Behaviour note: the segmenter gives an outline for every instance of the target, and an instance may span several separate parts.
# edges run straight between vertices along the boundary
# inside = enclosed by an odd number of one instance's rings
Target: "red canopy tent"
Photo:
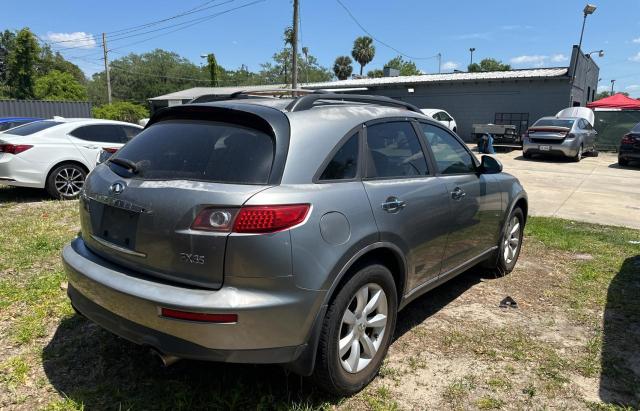
[[[592,108],[614,108],[625,110],[640,110],[640,100],[633,99],[628,97],[621,93],[614,94],[615,95],[591,102],[587,104],[587,107]]]

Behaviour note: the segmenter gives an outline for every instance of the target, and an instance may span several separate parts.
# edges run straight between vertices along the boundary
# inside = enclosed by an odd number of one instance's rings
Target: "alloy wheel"
[[[385,292],[378,284],[368,283],[359,289],[351,300],[343,315],[337,344],[341,364],[344,370],[350,373],[356,373],[364,369],[371,361],[381,347],[388,322],[388,301]]]
[[[61,169],[55,176],[54,183],[56,191],[64,197],[73,197],[79,194],[84,185],[84,181],[85,179],[82,172],[78,168],[72,167],[66,167]]]
[[[503,257],[506,264],[510,264],[517,255],[517,252],[520,245],[520,223],[519,219],[515,216],[513,216],[509,224],[506,234],[503,246]]]

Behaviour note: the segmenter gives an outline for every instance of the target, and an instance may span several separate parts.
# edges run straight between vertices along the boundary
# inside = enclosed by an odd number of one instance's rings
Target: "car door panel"
[[[410,290],[425,282],[435,278],[439,275],[441,262],[446,243],[450,210],[446,188],[441,180],[429,174],[423,150],[411,123],[407,121],[379,123],[368,126],[365,130],[365,150],[366,176],[363,183],[372,208],[381,241],[391,242],[400,248],[406,256],[408,277],[406,290]],[[413,166],[404,168],[392,166],[399,161],[415,163]]]

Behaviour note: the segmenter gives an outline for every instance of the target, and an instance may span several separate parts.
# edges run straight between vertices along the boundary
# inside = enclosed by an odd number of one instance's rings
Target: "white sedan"
[[[84,184],[86,176],[95,166],[98,155],[101,150],[114,151],[118,149],[142,130],[142,126],[118,121],[91,119],[68,119],[56,117],[54,119],[38,121],[10,129],[0,134],[0,184],[23,187],[45,188],[52,197],[60,199],[72,199],[78,196]]]
[[[454,132],[457,132],[457,125],[455,120],[449,113],[444,110],[440,109],[434,109],[426,108],[420,110],[426,115],[441,123]]]

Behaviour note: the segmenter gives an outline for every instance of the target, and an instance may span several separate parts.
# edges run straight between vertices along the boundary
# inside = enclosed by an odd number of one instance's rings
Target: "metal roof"
[[[483,72],[461,72],[407,76],[372,78],[367,78],[300,84],[299,88],[320,89],[378,87],[400,85],[413,85],[429,83],[467,81],[514,80],[544,78],[560,78],[568,75],[568,67],[527,69],[503,71]],[[278,88],[288,88],[285,84],[230,87],[196,87],[152,98],[148,100],[189,100],[206,94],[225,95],[244,90],[264,90]]]

